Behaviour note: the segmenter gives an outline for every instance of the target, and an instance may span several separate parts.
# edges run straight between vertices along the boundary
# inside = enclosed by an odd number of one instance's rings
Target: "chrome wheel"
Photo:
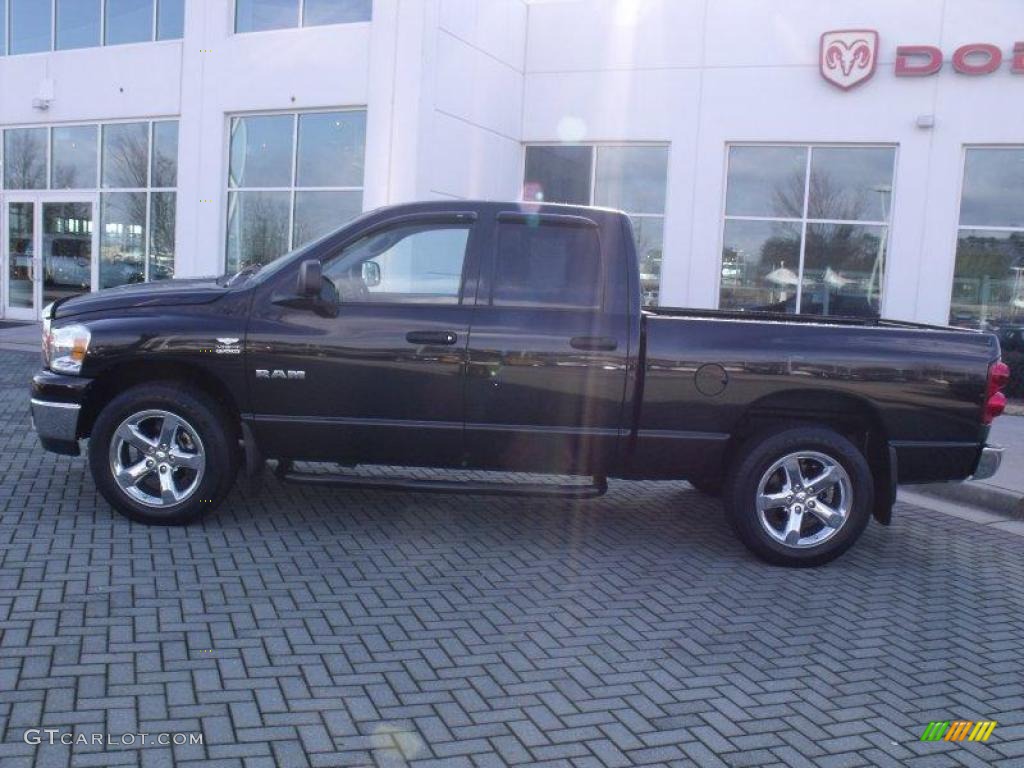
[[[130,416],[119,425],[112,436],[109,453],[110,469],[117,484],[124,493],[134,500],[149,507],[168,507],[179,504],[192,496],[201,482],[205,469],[205,454],[202,442],[194,428],[181,417],[164,410],[145,410]]]
[[[848,519],[853,503],[852,484],[849,474],[836,460],[822,453],[806,451],[788,454],[772,464],[762,476],[757,489],[756,506],[761,525],[772,538],[788,547],[805,548],[821,544],[836,535]]]

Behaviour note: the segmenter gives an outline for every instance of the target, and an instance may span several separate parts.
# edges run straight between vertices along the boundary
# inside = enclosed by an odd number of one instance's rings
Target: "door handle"
[[[458,339],[458,335],[452,331],[411,331],[406,334],[406,341],[411,344],[434,345],[443,345],[447,346],[454,345]]]
[[[614,351],[618,345],[616,340],[610,337],[596,336],[577,336],[570,339],[570,345],[575,349],[587,351]]]

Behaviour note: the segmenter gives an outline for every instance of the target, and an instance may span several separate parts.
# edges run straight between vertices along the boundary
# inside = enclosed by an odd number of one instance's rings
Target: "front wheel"
[[[177,525],[189,523],[217,506],[231,489],[237,470],[237,451],[232,429],[222,409],[204,393],[165,382],[133,387],[111,401],[102,411],[94,424],[89,445],[90,469],[98,489],[107,501],[125,517],[148,524]]]
[[[792,566],[815,566],[831,561],[847,550],[862,533],[870,517],[873,486],[871,471],[863,455],[852,442],[832,430],[816,427],[797,427],[755,436],[742,447],[725,483],[723,500],[731,523],[742,541],[751,551],[768,562]]]

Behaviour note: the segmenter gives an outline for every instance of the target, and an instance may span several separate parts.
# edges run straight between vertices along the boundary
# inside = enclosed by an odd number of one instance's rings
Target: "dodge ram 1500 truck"
[[[161,524],[187,524],[223,501],[243,465],[252,477],[273,459],[283,480],[446,490],[588,496],[603,492],[607,478],[688,480],[704,492],[721,494],[728,517],[747,548],[768,561],[793,565],[820,565],[849,548],[870,520],[889,523],[897,484],[989,477],[999,465],[1000,449],[986,445],[990,421],[1002,411],[1008,371],[992,334],[878,319],[833,318],[703,310],[642,309],[639,267],[629,219],[619,211],[567,206],[460,201],[407,204],[369,212],[344,227],[260,268],[248,267],[228,277],[131,285],[58,301],[45,310],[43,368],[31,382],[31,412],[44,449],[76,456],[84,437],[95,485],[112,506],[133,520]],[[350,468],[357,464],[497,470],[566,476],[565,480],[504,484],[385,477]],[[294,462],[329,462],[310,471]]]

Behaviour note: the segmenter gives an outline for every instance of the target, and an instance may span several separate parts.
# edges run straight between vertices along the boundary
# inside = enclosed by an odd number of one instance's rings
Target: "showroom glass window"
[[[230,128],[226,260],[227,271],[232,272],[254,263],[262,264],[339,227],[359,215],[362,209],[366,110],[339,111],[242,116],[231,118]]]
[[[309,26],[370,21],[372,11],[372,0],[235,0],[235,31],[240,33]]]
[[[177,190],[178,120],[161,120],[6,129],[2,133],[3,189],[11,191],[47,190],[82,191],[84,201],[98,197],[100,263],[98,288],[173,277],[174,271]]]
[[[1004,345],[1011,338],[1021,339],[1019,331],[1024,322],[1024,146],[1018,147],[980,147],[966,149],[957,241],[955,271],[951,299],[950,324],[1005,331]]]
[[[644,305],[657,305],[661,270],[667,178],[668,145],[561,145],[536,145],[526,147],[523,194],[524,200],[583,205],[594,205],[618,208],[628,213],[631,220],[639,260]]]
[[[14,55],[110,45],[182,38],[184,29],[184,0],[0,0],[0,54]]]
[[[860,146],[733,145],[729,147],[720,287],[720,308],[823,315],[879,316],[888,243],[896,148]]]
[[[178,121],[157,121],[104,124],[101,131],[100,260],[100,288],[128,283],[173,278],[175,244],[178,129]]]

